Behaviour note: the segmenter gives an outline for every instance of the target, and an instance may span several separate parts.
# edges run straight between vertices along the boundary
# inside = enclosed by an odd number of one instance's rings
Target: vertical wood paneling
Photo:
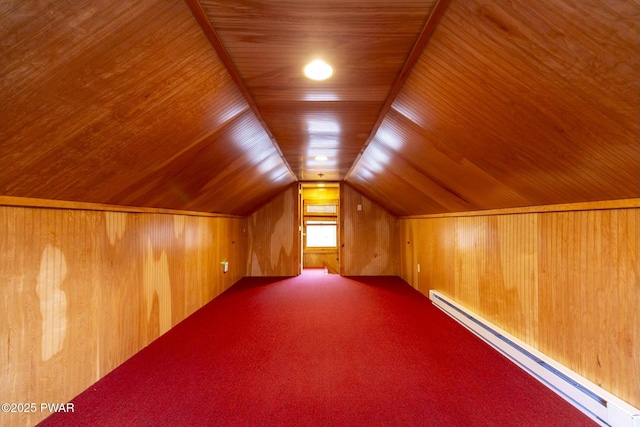
[[[530,215],[516,217],[498,216],[470,217],[440,220],[452,223],[456,230],[456,242],[455,295],[464,306],[477,308],[487,320],[502,325],[506,331],[524,339],[535,337],[537,312],[535,256],[536,252],[534,223]]]
[[[350,276],[367,275],[397,275],[399,270],[398,244],[398,228],[396,218],[379,206],[348,185],[341,185],[341,230],[342,234],[341,245],[341,274]],[[358,211],[357,205],[362,205],[362,210]]]
[[[300,254],[300,248],[298,228],[298,192],[297,185],[293,185],[248,217],[248,275],[253,276],[294,276],[299,274]]]
[[[303,268],[322,268],[326,269],[329,274],[339,274],[339,269],[338,250],[326,253],[320,252],[305,252],[304,255]]]
[[[0,393],[0,402],[65,402],[72,398],[245,275],[246,267],[245,238],[246,220],[238,218],[189,216],[147,213],[133,213],[16,207],[0,207]],[[2,425],[33,425],[48,414],[37,412],[32,414],[2,414]],[[223,275],[220,263],[229,260],[229,272]]]
[[[481,279],[480,275],[484,273],[481,265],[484,260],[483,255],[485,251],[485,229],[483,226],[484,218],[461,218],[458,223],[456,234],[455,294],[462,304],[471,307],[478,307],[480,304],[480,285]]]
[[[638,312],[640,307],[639,244],[639,211],[630,209],[617,211],[598,211],[541,215],[539,233],[540,244],[539,251],[542,265],[540,276],[540,311],[545,314],[540,319],[540,349],[578,372],[589,371],[591,380],[638,406],[640,402],[640,316]]]
[[[519,215],[517,222],[508,216],[498,216],[492,217],[497,223],[498,246],[492,245],[493,249],[498,251],[500,263],[496,273],[502,275],[501,288],[493,288],[493,299],[501,302],[500,306],[494,307],[494,314],[491,321],[495,323],[509,323],[511,327],[503,328],[508,332],[521,337],[531,345],[537,346],[539,310],[538,289],[538,262],[537,215],[533,214]]]
[[[94,276],[100,301],[108,301],[108,304],[102,304],[99,319],[98,345],[100,350],[97,354],[99,367],[95,374],[95,379],[101,378],[101,372],[108,372],[123,362],[147,343],[147,312],[145,302],[143,298],[144,252],[143,240],[154,232],[150,229],[145,233],[138,234],[140,223],[137,215],[113,212],[99,214],[91,212],[90,216],[98,216],[95,229],[90,230],[98,236],[103,232],[109,237],[101,247],[103,264],[98,262],[99,275]],[[118,319],[117,325],[113,325],[113,319]],[[92,241],[90,238],[84,245]],[[104,217],[100,222],[100,216]]]
[[[399,245],[399,270],[398,275],[404,280],[409,283],[412,283],[415,288],[418,289],[419,284],[417,280],[416,261],[416,247],[414,225],[416,221],[412,220],[403,220],[398,222],[398,235],[400,240]]]
[[[456,236],[454,224],[444,219],[436,219],[432,221],[422,221],[412,220],[414,232],[413,240],[414,262],[412,266],[414,272],[413,276],[419,285],[415,287],[426,295],[431,288],[433,283],[438,283],[442,292],[448,295],[455,295],[456,278],[454,274],[456,258]],[[417,265],[420,265],[420,272],[417,272]]]
[[[247,255],[247,219],[241,218],[229,220],[222,218],[218,218],[218,238],[216,241],[223,243],[216,246],[218,253],[218,257],[211,265],[214,271],[220,272],[222,268],[220,262],[229,261],[229,269],[228,273],[214,276],[220,278],[217,282],[217,287],[214,291],[214,297],[226,290],[239,280],[247,275],[246,265]]]
[[[448,217],[419,219],[415,218],[401,219],[404,264],[402,276],[425,295],[431,289],[436,289],[636,407],[640,405],[640,289],[640,210],[636,208],[576,211]],[[412,274],[415,264],[421,264],[421,272]]]

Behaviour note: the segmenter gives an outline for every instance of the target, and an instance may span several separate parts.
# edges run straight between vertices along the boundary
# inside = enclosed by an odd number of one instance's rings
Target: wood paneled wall
[[[601,209],[594,203],[594,209],[569,210],[554,212],[534,212],[530,209],[520,214],[511,210],[509,214],[481,214],[465,216],[448,215],[400,219],[401,276],[425,295],[432,289],[436,289],[583,376],[636,407],[640,407],[640,242],[640,211],[637,200],[629,208]]]
[[[398,275],[398,225],[395,217],[350,186],[343,183],[341,187],[341,249],[341,274],[349,276],[370,275]],[[358,211],[358,204],[362,209]]]
[[[291,186],[264,206],[248,217],[248,276],[297,276],[300,271],[300,243],[298,229],[298,189],[297,184]]]
[[[326,253],[317,251],[315,252],[308,251],[304,253],[304,257],[303,268],[315,268],[326,269],[329,274],[339,274],[339,267],[338,250]]]
[[[122,363],[145,346],[243,277],[246,272],[246,218],[131,212],[80,210],[28,207],[0,206],[0,358],[0,401],[21,403],[66,402]],[[49,414],[37,412],[32,414],[2,414],[2,425],[32,425]],[[229,272],[222,273],[221,261],[229,261]]]

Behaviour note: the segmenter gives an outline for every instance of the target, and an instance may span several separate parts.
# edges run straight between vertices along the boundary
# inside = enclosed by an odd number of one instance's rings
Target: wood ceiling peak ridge
[[[297,177],[296,176],[281,150],[273,134],[261,114],[253,97],[247,88],[244,82],[230,56],[217,34],[206,14],[199,0],[184,0],[192,12],[196,20],[219,57],[221,61],[225,66],[234,82],[270,139],[279,155],[293,177]]]
[[[382,122],[390,110],[392,105],[423,51],[427,45],[439,22],[446,10],[451,0],[438,0],[432,12],[426,21],[424,26],[411,51],[408,56],[406,61],[396,80],[391,88],[376,120],[359,154],[345,176],[344,180],[347,181],[360,159],[366,149],[375,136]]]

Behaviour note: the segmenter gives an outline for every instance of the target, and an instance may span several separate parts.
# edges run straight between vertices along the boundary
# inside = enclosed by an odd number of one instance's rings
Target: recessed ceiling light
[[[309,78],[313,80],[324,80],[330,77],[333,73],[333,69],[330,65],[325,62],[321,60],[315,60],[310,63],[304,68],[304,74]]]
[[[327,161],[329,157],[325,156],[319,155],[321,156],[315,156],[314,159],[318,161]]]

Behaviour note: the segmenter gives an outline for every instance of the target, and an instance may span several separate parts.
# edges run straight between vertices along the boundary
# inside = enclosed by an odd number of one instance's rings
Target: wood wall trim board
[[[215,213],[188,211],[159,208],[137,207],[81,202],[57,200],[9,196],[0,196],[0,206],[15,207],[24,207],[48,209],[59,209],[112,212],[135,213],[144,213],[178,215],[193,216],[215,218],[231,218],[240,219],[244,218],[243,216]]]
[[[400,216],[397,219],[425,219],[442,218],[461,217],[484,216],[525,214],[536,213],[566,212],[575,211],[609,210],[612,209],[631,209],[640,207],[640,198],[601,201],[572,203],[524,207],[475,211],[422,215]]]

